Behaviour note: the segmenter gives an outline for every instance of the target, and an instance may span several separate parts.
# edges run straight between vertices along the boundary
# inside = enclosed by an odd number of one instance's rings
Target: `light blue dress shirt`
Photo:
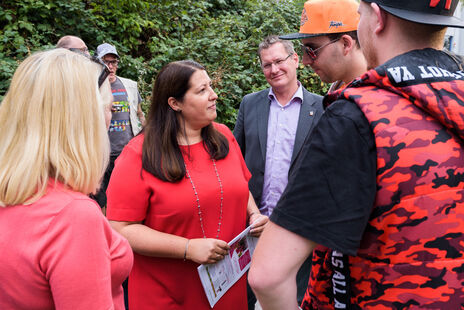
[[[272,212],[281,196],[288,182],[288,173],[292,157],[299,116],[301,105],[303,101],[303,91],[300,82],[299,87],[289,102],[285,105],[279,103],[271,88],[269,93],[270,107],[267,135],[266,159],[262,199],[259,204],[259,208],[262,214],[269,216]]]

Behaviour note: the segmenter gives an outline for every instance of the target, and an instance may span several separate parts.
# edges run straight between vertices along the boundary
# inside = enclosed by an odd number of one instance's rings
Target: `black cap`
[[[399,18],[414,22],[423,24],[452,27],[464,28],[464,22],[453,15],[458,4],[459,0],[362,0],[362,1],[371,3],[372,2],[377,4],[385,11]]]

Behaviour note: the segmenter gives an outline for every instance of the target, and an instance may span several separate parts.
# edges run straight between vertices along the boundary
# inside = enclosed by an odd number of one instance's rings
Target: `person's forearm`
[[[157,231],[142,224],[136,223],[125,225],[115,221],[110,221],[114,229],[116,230],[128,240],[134,252],[148,256],[178,258],[183,258],[186,246],[187,239],[182,237]]]
[[[298,309],[297,300],[296,274],[304,261],[315,247],[314,243],[275,224],[270,222],[262,234],[253,254],[252,262],[248,276],[249,283],[256,295],[263,309],[263,310],[284,309]]]
[[[277,247],[270,249],[266,247],[265,251],[267,258],[263,261],[263,245],[258,242],[257,255],[255,256],[249,276],[250,284],[263,310],[281,310],[288,309],[294,310],[298,309],[297,298],[296,274],[298,270],[296,267],[292,269],[288,268],[280,269],[277,264],[279,263],[276,259],[277,255],[273,255],[273,252],[281,250]],[[281,260],[281,263],[285,265],[289,264],[288,260]],[[289,258],[293,258],[292,253],[288,251]],[[265,237],[269,237],[268,233]]]
[[[249,197],[247,205],[247,214],[249,218],[252,214],[258,213],[256,214],[260,214],[260,212],[257,206],[251,193],[250,191],[249,193]]]
[[[156,257],[174,258],[193,261],[199,264],[209,264],[216,263],[224,258],[228,254],[229,247],[226,241],[213,238],[197,238],[189,239],[179,236],[158,231],[148,227],[140,223],[110,221],[112,227],[128,240],[134,252],[142,255]]]
[[[248,223],[249,225],[253,225],[253,227],[250,232],[252,236],[257,237],[259,237],[263,231],[265,227],[268,222],[268,217],[264,215],[262,215],[257,206],[251,193],[250,191],[249,194],[249,198],[247,206],[247,211]]]
[[[254,287],[253,289],[260,304],[263,310],[297,310],[298,306],[296,297],[297,293],[296,281],[295,280],[296,274],[294,275],[289,275],[283,279],[278,283],[272,283],[272,285],[259,287]]]

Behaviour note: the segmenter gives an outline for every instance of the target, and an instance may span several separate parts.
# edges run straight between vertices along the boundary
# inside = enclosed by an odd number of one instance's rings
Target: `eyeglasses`
[[[313,61],[316,60],[317,56],[317,52],[321,50],[323,48],[341,39],[339,38],[337,38],[324,44],[318,48],[314,49],[304,45],[301,45],[302,52],[309,56]]]
[[[279,67],[291,56],[294,54],[289,54],[286,58],[282,59],[278,59],[270,63],[268,63],[262,64],[262,68],[264,71],[268,71],[271,70],[273,64]]]
[[[102,60],[107,66],[111,65],[115,67],[117,67],[119,62],[119,60],[117,59],[113,60]]]
[[[100,88],[110,73],[110,69],[108,67],[100,58],[94,56],[90,59],[93,61],[103,66],[102,72],[100,74],[98,80],[98,87]]]

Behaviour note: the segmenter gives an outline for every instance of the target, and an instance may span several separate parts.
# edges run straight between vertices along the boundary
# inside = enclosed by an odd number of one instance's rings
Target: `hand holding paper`
[[[217,262],[223,259],[228,254],[229,246],[225,241],[220,240],[212,238],[198,238],[196,239],[191,239],[189,242],[188,248],[186,252],[186,258],[200,264],[212,264]]]

